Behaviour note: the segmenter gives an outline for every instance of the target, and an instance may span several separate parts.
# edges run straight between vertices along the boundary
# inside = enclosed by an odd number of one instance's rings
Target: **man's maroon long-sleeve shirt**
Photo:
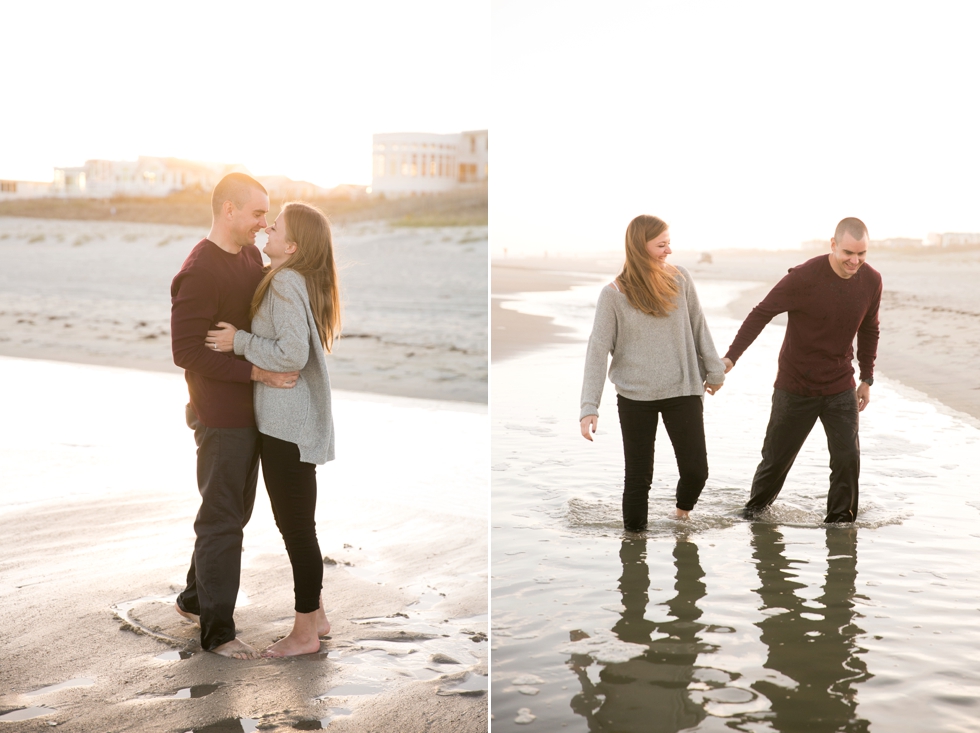
[[[855,386],[853,360],[853,341],[857,334],[857,354],[861,379],[873,376],[879,333],[878,314],[882,290],[882,279],[877,271],[865,263],[851,278],[845,279],[835,274],[827,255],[821,255],[791,269],[745,319],[726,355],[734,364],[776,314],[788,313],[788,325],[779,357],[775,388],[801,396],[824,396],[837,394]]]
[[[171,285],[172,306],[171,329],[174,364],[184,369],[192,407],[204,426],[215,428],[242,428],[255,426],[251,378],[251,364],[235,354],[217,352],[204,345],[207,331],[215,328],[219,321],[227,322],[242,330],[250,330],[250,304],[257,286],[263,276],[262,258],[254,245],[245,246],[237,255],[229,254],[207,238],[196,245],[186,259]]]

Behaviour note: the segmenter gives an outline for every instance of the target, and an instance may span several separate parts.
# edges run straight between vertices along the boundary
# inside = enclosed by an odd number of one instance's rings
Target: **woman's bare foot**
[[[215,653],[227,657],[243,660],[261,658],[260,653],[253,647],[237,638],[210,650]]]
[[[322,608],[310,613],[296,613],[293,628],[287,636],[263,650],[262,657],[279,657],[292,656],[315,653],[319,651],[321,643],[319,637],[321,625],[321,618],[329,632],[329,626]]]
[[[185,611],[175,602],[175,609],[179,615],[183,617],[187,620],[195,625],[200,626],[200,619],[199,615],[193,614],[189,612]]]
[[[330,633],[331,627],[330,623],[326,616],[321,595],[319,602],[319,607],[316,613],[317,631],[318,636],[324,636]]]
[[[690,511],[681,509],[679,508],[675,508],[676,515],[675,513],[676,518],[685,520],[689,519]]]

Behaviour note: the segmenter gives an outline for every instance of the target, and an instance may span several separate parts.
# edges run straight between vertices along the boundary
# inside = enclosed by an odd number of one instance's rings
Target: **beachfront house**
[[[924,246],[936,246],[940,247],[980,245],[980,233],[929,233],[923,241]]]
[[[171,158],[141,156],[135,161],[87,160],[83,166],[55,168],[50,195],[61,197],[110,198],[118,196],[161,197],[189,188],[199,188],[205,191],[211,190],[221,177],[233,171],[245,171],[244,166],[213,163],[204,163]]]
[[[382,133],[373,135],[373,161],[371,194],[392,197],[410,196],[450,192],[462,188],[486,184],[488,177],[488,130],[480,130],[448,134],[426,133]]]
[[[0,201],[18,199],[40,198],[49,196],[52,184],[47,182],[9,180],[0,180]]]

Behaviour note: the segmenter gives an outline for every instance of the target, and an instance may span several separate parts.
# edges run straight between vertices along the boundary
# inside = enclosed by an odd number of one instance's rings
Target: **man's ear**
[[[230,218],[233,216],[235,208],[234,203],[230,200],[226,200],[222,205],[222,215],[226,218]]]

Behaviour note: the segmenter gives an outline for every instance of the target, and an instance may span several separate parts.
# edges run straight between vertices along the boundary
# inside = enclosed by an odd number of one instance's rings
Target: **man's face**
[[[231,219],[230,224],[231,232],[235,242],[239,247],[254,244],[257,232],[267,227],[266,215],[269,209],[269,199],[266,193],[254,190],[246,204],[240,210],[231,205]]]
[[[861,240],[856,240],[849,232],[845,232],[840,242],[832,237],[830,261],[835,272],[842,278],[847,279],[853,276],[865,262],[867,254],[868,242],[867,233]]]

